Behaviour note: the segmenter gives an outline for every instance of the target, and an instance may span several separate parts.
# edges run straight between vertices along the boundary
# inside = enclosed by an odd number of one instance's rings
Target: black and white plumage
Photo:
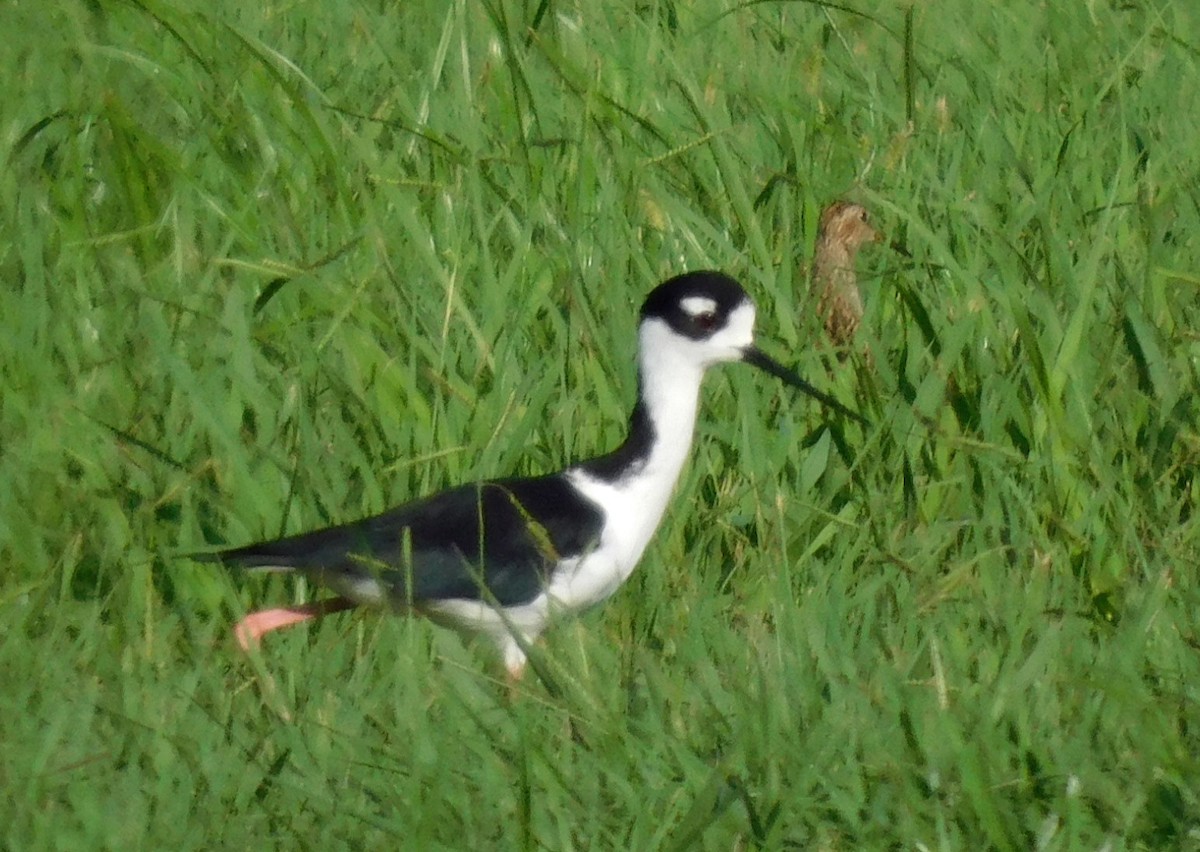
[[[334,590],[342,597],[303,607],[266,610],[247,616],[236,630],[244,648],[270,630],[360,604],[420,613],[465,632],[488,635],[499,647],[510,675],[518,678],[527,660],[521,644],[534,641],[556,616],[578,612],[605,600],[630,576],[664,513],[692,444],[702,378],[708,366],[727,361],[747,361],[853,417],[857,416],[762,353],[753,344],[754,305],[736,280],[716,272],[695,272],[672,278],[651,291],[641,310],[638,345],[639,391],[626,440],[614,451],[544,476],[492,480],[455,487],[360,521],[207,555],[236,566],[302,572]]]

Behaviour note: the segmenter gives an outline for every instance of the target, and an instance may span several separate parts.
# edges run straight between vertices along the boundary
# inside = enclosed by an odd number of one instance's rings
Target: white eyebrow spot
[[[714,314],[717,310],[717,305],[716,301],[710,298],[701,296],[690,296],[683,298],[679,303],[685,312],[694,317],[704,314]]]

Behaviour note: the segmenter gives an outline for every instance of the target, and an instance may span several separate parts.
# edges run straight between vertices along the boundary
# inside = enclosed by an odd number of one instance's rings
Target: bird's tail
[[[179,556],[201,563],[218,563],[249,571],[290,572],[300,567],[297,563],[295,555],[287,553],[283,548],[272,548],[277,542],[272,542],[222,550],[183,553]]]

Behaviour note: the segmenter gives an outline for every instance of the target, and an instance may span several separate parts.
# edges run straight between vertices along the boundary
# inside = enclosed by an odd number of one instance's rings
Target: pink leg
[[[346,598],[338,597],[300,606],[263,610],[248,614],[234,627],[234,635],[240,647],[245,651],[256,645],[265,633],[308,620],[355,607],[357,603]]]
[[[527,663],[523,660],[518,663],[510,663],[506,664],[507,680],[509,686],[514,687],[522,680]]]

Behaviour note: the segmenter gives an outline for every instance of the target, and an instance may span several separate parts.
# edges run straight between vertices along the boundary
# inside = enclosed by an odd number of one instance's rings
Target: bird
[[[234,629],[238,644],[247,651],[270,631],[364,604],[403,613],[415,612],[469,636],[484,635],[496,644],[511,683],[519,680],[527,664],[527,649],[556,618],[588,609],[612,595],[632,573],[663,516],[693,442],[703,375],[714,364],[739,361],[751,364],[857,421],[863,418],[762,352],[754,343],[755,305],[736,279],[712,270],[674,276],[650,291],[641,308],[638,330],[638,393],[624,441],[612,451],[549,474],[491,479],[455,486],[361,520],[282,538],[193,556],[243,569],[298,572],[331,589],[337,596],[301,606],[267,609],[247,614]]]
[[[865,244],[879,240],[880,234],[870,225],[868,212],[861,204],[839,199],[823,209],[819,221],[815,253],[812,266],[812,287],[818,291],[817,311],[832,342],[839,347],[849,346],[855,336],[864,312],[861,294],[858,287],[855,262],[859,249]]]

